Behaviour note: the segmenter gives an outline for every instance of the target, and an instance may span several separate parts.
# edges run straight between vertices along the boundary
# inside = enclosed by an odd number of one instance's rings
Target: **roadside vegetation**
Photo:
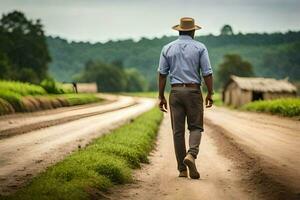
[[[143,97],[154,98],[158,98],[158,92],[154,91],[150,92],[125,92],[120,94],[122,95],[126,95],[130,96]],[[214,105],[218,106],[222,106],[223,104],[222,100],[222,96],[221,93],[217,92],[215,92],[214,96],[213,94]],[[169,97],[169,92],[165,92],[166,99],[167,98]],[[203,92],[203,100],[205,100],[206,94],[206,92]]]
[[[106,135],[95,140],[85,148],[78,151],[72,154],[62,161],[53,166],[49,167],[46,171],[34,178],[31,183],[11,196],[6,197],[3,199],[44,200],[55,200],[57,199],[66,200],[73,199],[71,200],[91,199],[91,193],[98,191],[105,191],[114,184],[120,184],[127,183],[132,181],[132,169],[139,168],[141,163],[148,163],[147,157],[153,147],[160,123],[163,115],[156,107],[138,117],[134,121],[119,128]]]
[[[242,109],[250,111],[265,112],[273,114],[277,114],[290,117],[299,116],[300,116],[300,98],[283,98],[281,99],[271,100],[257,101],[249,103],[243,106]]]
[[[16,112],[31,112],[41,110],[50,109],[67,106],[71,106],[89,103],[100,101],[101,99],[92,94],[79,94],[71,93],[73,88],[66,88],[61,84],[53,81],[43,81],[41,85],[37,85],[29,83],[24,83],[16,81],[10,81],[0,80],[0,115],[8,114]]]
[[[150,92],[122,92],[121,95],[133,96],[140,97],[154,98],[158,98],[158,92],[154,91]],[[168,95],[167,93],[166,97]]]
[[[222,94],[218,92],[215,92],[214,96],[213,94],[214,105],[218,106],[222,106],[223,104],[222,98]],[[205,96],[204,97],[205,99]]]

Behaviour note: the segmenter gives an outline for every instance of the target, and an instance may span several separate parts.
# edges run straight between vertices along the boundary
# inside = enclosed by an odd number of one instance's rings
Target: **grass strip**
[[[123,92],[119,94],[129,96],[141,97],[156,98],[158,98],[158,92],[154,91],[156,92],[152,91],[154,92]]]
[[[93,94],[71,94],[49,95],[23,96],[22,96],[14,92],[8,91],[0,91],[0,99],[2,99],[0,105],[0,115],[5,114],[14,113],[14,111],[19,112],[32,112],[40,110],[52,109],[62,107],[80,105],[85,104],[102,101],[102,99]]]
[[[123,92],[125,93],[121,93],[119,94],[131,96],[143,97],[154,98],[158,98],[158,92]],[[221,93],[217,92],[213,95],[214,105],[218,106],[222,106],[223,104],[222,100],[222,96]],[[203,99],[205,100],[206,95],[207,93],[202,90]],[[168,100],[169,94],[169,92],[165,92],[165,96]]]
[[[18,94],[22,96],[33,95],[42,95],[47,94],[47,93],[44,88],[38,85],[16,81],[12,81],[0,80],[0,92],[3,90],[8,90],[14,93]]]
[[[69,106],[79,105],[84,104],[96,102],[101,100],[101,99],[93,94],[87,94],[82,93],[78,94],[69,94],[53,95],[53,97],[65,99],[68,102]]]
[[[34,178],[31,183],[11,196],[0,197],[0,199],[45,200],[59,199],[62,200],[79,200],[91,198],[89,191],[94,190],[106,191],[110,187],[115,184],[120,184],[132,181],[132,169],[140,167],[140,163],[148,163],[147,155],[152,150],[160,123],[163,115],[156,107],[136,118],[134,121],[119,128],[106,135],[95,140],[85,148],[70,155],[62,161],[53,166],[49,167],[46,171]]]
[[[265,112],[273,114],[277,114],[290,117],[299,116],[300,116],[300,98],[281,98],[283,99],[268,100],[251,102],[243,106],[242,109],[250,111]]]

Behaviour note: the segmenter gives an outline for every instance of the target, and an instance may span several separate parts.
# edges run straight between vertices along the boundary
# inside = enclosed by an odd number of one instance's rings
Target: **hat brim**
[[[194,25],[194,27],[188,29],[184,28],[183,29],[180,25],[176,25],[171,28],[178,31],[187,31],[198,30],[202,28],[203,27],[197,26],[199,25]]]

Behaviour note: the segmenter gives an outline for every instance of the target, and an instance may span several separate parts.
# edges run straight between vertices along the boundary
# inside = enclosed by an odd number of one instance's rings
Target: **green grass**
[[[89,190],[95,190],[105,191],[114,184],[120,184],[127,183],[132,181],[132,169],[139,167],[141,162],[144,163],[148,162],[147,156],[153,148],[159,125],[162,119],[162,114],[158,109],[154,108],[138,117],[131,123],[123,126],[102,137],[95,140],[87,147],[72,154],[62,161],[48,169],[33,179],[31,183],[11,196],[5,197],[0,197],[0,199],[45,200],[54,200],[58,199],[63,200],[75,200],[90,199]]]
[[[81,93],[77,94],[73,93],[75,94],[65,94],[52,96],[55,98],[57,97],[65,99],[68,103],[70,107],[71,106],[85,104],[100,101],[101,99],[93,94],[87,94]]]
[[[222,106],[223,104],[222,98],[222,94],[218,92],[217,92],[213,95],[214,105],[218,106]]]
[[[13,92],[22,96],[33,95],[43,95],[48,93],[44,90],[44,88],[38,85],[34,85],[34,84],[20,82],[16,81],[12,81],[0,80],[0,93],[3,91],[9,91]]]
[[[158,92],[154,92],[155,91],[151,92],[125,92],[120,94],[130,96],[143,97],[154,98],[158,98]]]
[[[142,97],[154,98],[158,98],[158,92],[130,92],[126,93],[120,93],[123,95],[133,96]],[[223,104],[222,100],[222,96],[221,93],[217,92],[213,95],[214,105],[218,106],[222,106]],[[206,94],[207,93],[203,92],[203,100],[205,100]],[[169,94],[170,93],[166,92],[165,93],[166,98],[168,98]]]
[[[21,95],[18,93],[12,92],[14,91],[8,90],[0,89],[0,98],[4,100],[10,104],[15,110],[16,111],[20,111],[24,110],[24,104],[22,102],[22,95]]]
[[[0,98],[0,115],[8,114],[10,113],[14,113],[15,111],[13,107],[5,100]]]
[[[92,94],[80,94],[70,93],[71,89],[60,84],[61,83],[52,82],[55,86],[55,90],[60,91],[57,93],[68,93],[66,94],[51,94],[47,93],[45,89],[41,86],[28,83],[24,83],[16,81],[10,81],[0,80],[0,102],[1,100],[0,109],[0,115],[8,114],[16,112],[31,112],[39,110],[47,109],[51,109],[66,106],[71,106],[85,104],[99,101],[103,100]]]
[[[269,100],[261,101],[257,101],[249,103],[243,106],[242,109],[250,111],[265,112],[273,114],[277,114],[290,117],[299,116],[300,116],[300,98],[282,98],[284,99]]]

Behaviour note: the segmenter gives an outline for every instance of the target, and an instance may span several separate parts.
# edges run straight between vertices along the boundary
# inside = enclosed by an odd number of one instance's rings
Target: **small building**
[[[81,83],[74,82],[70,83],[64,83],[63,86],[67,88],[71,88],[74,92],[83,93],[96,93],[100,90],[99,89],[97,86],[96,82],[88,83]]]
[[[98,93],[96,92],[100,90],[98,88],[96,82],[92,83],[77,83],[77,89],[79,93]]]
[[[229,81],[224,88],[222,97],[223,101],[226,105],[233,105],[234,107],[238,107],[252,101],[273,99],[291,97],[296,97],[297,88],[286,79],[278,80],[270,78],[252,77],[240,77],[232,75]]]

